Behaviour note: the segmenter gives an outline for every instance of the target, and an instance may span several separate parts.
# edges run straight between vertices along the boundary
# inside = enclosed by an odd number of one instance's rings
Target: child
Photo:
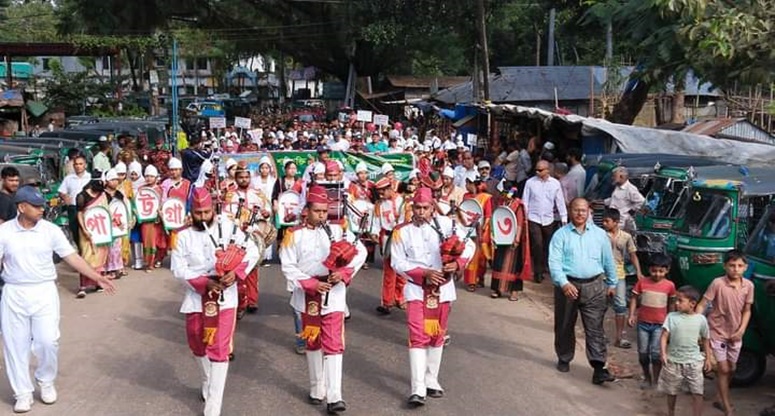
[[[713,306],[708,316],[708,320],[710,328],[710,346],[718,364],[717,372],[718,398],[713,404],[717,409],[724,411],[726,415],[733,415],[729,394],[729,383],[736,367],[736,363],[742,347],[742,338],[751,317],[751,308],[754,298],[754,287],[752,282],[742,278],[748,267],[747,260],[742,252],[738,250],[731,250],[726,255],[724,261],[725,276],[715,278],[706,291],[704,297],[697,306],[697,313],[705,312],[707,302],[712,302]]]
[[[166,247],[166,235],[158,217],[157,220],[143,223],[139,226],[142,238],[143,248],[143,254],[146,272],[151,273],[156,266],[156,261],[157,248],[160,246]],[[150,188],[156,191],[157,195],[162,195],[161,187],[157,184],[158,172],[156,168],[152,165],[148,165],[145,170],[145,184],[139,188]]]
[[[602,226],[606,230],[611,242],[618,278],[618,282],[615,295],[613,301],[613,309],[615,314],[616,336],[615,346],[628,350],[631,346],[630,342],[624,338],[624,329],[625,319],[627,312],[626,287],[625,256],[629,256],[630,260],[636,271],[639,280],[643,279],[640,266],[636,252],[637,250],[632,236],[619,228],[620,214],[618,210],[609,208],[604,211],[603,215]]]
[[[684,286],[678,289],[675,304],[676,311],[669,313],[662,327],[660,342],[660,349],[663,367],[658,380],[658,390],[667,394],[668,416],[674,416],[677,396],[685,383],[692,396],[692,416],[698,416],[702,415],[704,380],[703,370],[708,371],[711,367],[710,355],[706,355],[703,359],[698,340],[702,341],[705,351],[709,351],[709,330],[706,318],[702,315],[695,312],[695,308],[699,300],[699,292],[691,286]]]
[[[662,328],[668,312],[668,306],[673,302],[676,295],[676,289],[674,283],[666,278],[670,271],[671,257],[661,253],[657,253],[652,256],[649,268],[649,276],[638,281],[632,291],[633,296],[630,301],[628,323],[631,328],[637,323],[638,347],[639,361],[643,369],[644,381],[640,388],[651,387],[659,378],[662,363],[659,346]],[[640,308],[638,308],[638,301],[640,301]]]

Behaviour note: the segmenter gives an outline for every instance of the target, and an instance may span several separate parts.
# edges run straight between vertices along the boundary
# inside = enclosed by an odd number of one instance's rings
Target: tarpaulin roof
[[[733,140],[713,138],[703,135],[618,124],[604,120],[573,115],[562,115],[535,108],[504,104],[499,106],[494,104],[481,107],[496,114],[509,114],[519,117],[539,119],[547,126],[557,119],[570,124],[582,124],[582,136],[592,136],[602,132],[607,134],[613,139],[619,150],[625,153],[662,153],[693,156],[705,156],[733,164],[755,166],[771,166],[775,156],[775,146],[765,144],[744,142]]]

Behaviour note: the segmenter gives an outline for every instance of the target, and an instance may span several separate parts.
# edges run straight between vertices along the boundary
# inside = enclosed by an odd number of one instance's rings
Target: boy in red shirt
[[[733,415],[729,394],[729,384],[736,367],[736,363],[742,347],[742,339],[751,317],[751,309],[754,298],[754,287],[752,281],[742,278],[748,266],[747,260],[741,250],[730,250],[725,256],[724,262],[725,276],[719,277],[713,280],[696,309],[699,314],[704,312],[708,302],[712,302],[713,307],[708,315],[708,320],[710,332],[710,347],[718,363],[717,372],[718,400],[713,403],[714,407],[725,412],[725,415]]]
[[[657,253],[652,256],[648,277],[638,280],[632,291],[633,295],[630,300],[628,324],[631,328],[637,324],[639,361],[643,369],[644,379],[641,388],[651,387],[658,380],[662,366],[660,350],[660,340],[663,324],[668,313],[669,305],[675,304],[672,300],[676,295],[676,289],[674,283],[666,278],[669,273],[672,258],[662,253]],[[640,308],[637,307],[640,299]]]

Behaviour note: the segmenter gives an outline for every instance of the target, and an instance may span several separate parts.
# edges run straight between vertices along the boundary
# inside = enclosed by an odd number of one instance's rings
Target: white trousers
[[[18,285],[14,284],[6,284],[3,289],[0,304],[0,322],[4,346],[3,350],[7,375],[14,394],[15,398],[31,395],[35,389],[30,373],[30,353],[35,354],[38,364],[34,377],[41,385],[52,384],[57,376],[59,336],[60,303],[56,285],[53,281],[37,284]]]

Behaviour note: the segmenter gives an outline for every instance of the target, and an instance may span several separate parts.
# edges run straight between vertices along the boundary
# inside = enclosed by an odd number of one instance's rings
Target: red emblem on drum
[[[507,235],[511,232],[513,225],[514,225],[511,218],[504,218],[502,222],[498,222],[497,225],[499,230],[502,234]]]

